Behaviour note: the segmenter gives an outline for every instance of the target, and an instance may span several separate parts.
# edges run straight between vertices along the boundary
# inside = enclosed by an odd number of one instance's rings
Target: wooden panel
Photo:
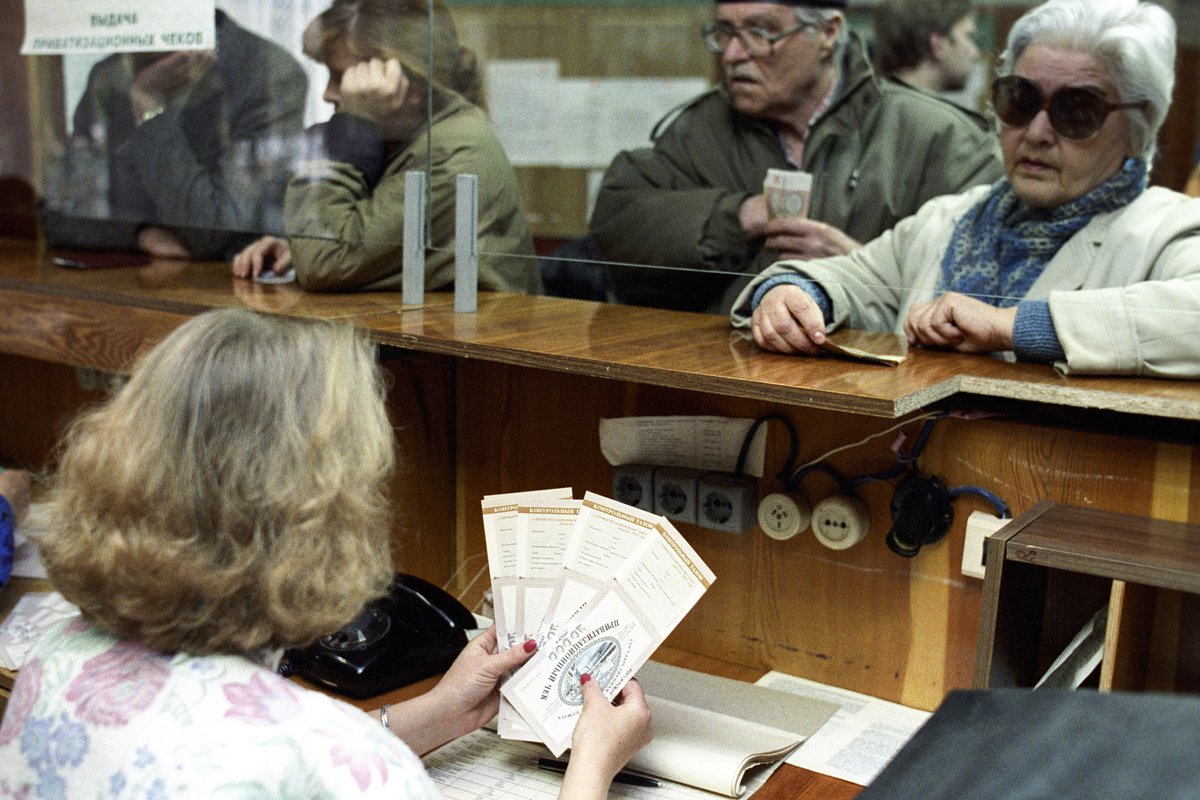
[[[439,586],[447,586],[454,574],[456,561],[452,533],[455,525],[454,364],[448,359],[421,353],[388,351],[382,354],[383,364],[390,377],[388,408],[396,436],[397,465],[390,492],[394,513],[391,538],[394,569],[418,575]]]
[[[0,413],[5,421],[0,427],[0,464],[40,470],[48,466],[53,448],[66,422],[83,406],[101,399],[105,393],[99,388],[84,389],[81,385],[73,368],[0,353]]]
[[[398,485],[397,563],[463,594],[469,605],[479,601],[485,569],[478,502],[485,493],[561,485],[610,494],[610,472],[595,441],[602,417],[642,414],[788,415],[800,432],[802,463],[839,449],[829,462],[851,477],[895,464],[892,446],[898,425],[911,443],[922,423],[916,418],[896,423],[895,415],[951,396],[968,379],[1087,406],[1121,405],[1200,415],[1200,389],[1188,382],[1061,378],[1049,368],[920,350],[898,369],[824,359],[800,359],[759,352],[719,317],[555,299],[483,293],[478,314],[455,314],[450,294],[432,293],[423,307],[399,309],[395,294],[310,295],[285,286],[261,292],[229,277],[226,265],[157,262],[146,268],[79,273],[54,267],[27,247],[0,247],[0,306],[20,312],[22,322],[0,326],[0,350],[71,363],[126,365],[141,343],[153,341],[179,320],[206,308],[242,305],[292,315],[356,321],[383,343],[406,349],[395,382],[420,380],[392,397],[403,449],[419,467],[405,474]],[[845,552],[827,551],[808,533],[787,542],[683,526],[684,533],[719,574],[714,588],[671,638],[678,648],[760,669],[774,668],[923,708],[934,708],[947,690],[970,685],[983,587],[959,574],[965,517],[987,503],[969,495],[955,500],[955,520],[945,540],[904,561],[883,547],[893,483],[868,481],[857,489],[874,519],[868,542]],[[1018,514],[1043,499],[1146,516],[1188,514],[1199,508],[1189,487],[1196,447],[1040,424],[1042,404],[1018,406],[1024,417],[950,418],[938,423],[917,466],[953,487],[975,485],[996,493]],[[788,442],[776,429],[769,444],[769,476],[780,470]],[[815,503],[835,489],[816,473],[799,487]],[[760,495],[780,487],[771,476],[759,484]]]
[[[24,30],[24,3],[20,0],[0,0],[0,17],[6,21],[0,28],[0,80],[5,89],[0,94],[0,176],[11,175],[32,182],[34,177],[32,167],[32,146],[30,126],[30,98],[26,58],[19,53]],[[0,208],[5,204],[0,198]]]
[[[0,289],[0,304],[6,309],[0,319],[0,351],[62,364],[88,366],[115,372],[125,372],[140,352],[162,338],[189,317],[182,315],[129,307],[118,316],[93,304],[69,298],[55,298]]]
[[[1156,592],[1152,588],[1123,581],[1113,581],[1100,678],[1100,689],[1107,691],[1122,690],[1134,691],[1145,689],[1150,633],[1154,612]]]
[[[966,518],[971,510],[990,508],[981,498],[956,499],[954,521],[946,540],[905,561],[884,548],[893,482],[864,484],[859,491],[874,520],[867,542],[843,553],[826,550],[807,532],[787,542],[773,541],[755,530],[742,536],[679,525],[719,579],[669,640],[676,647],[731,662],[784,671],[922,708],[933,709],[947,690],[971,685],[979,622],[982,584],[959,574]],[[743,399],[464,360],[459,373],[460,559],[484,559],[478,501],[484,494],[563,485],[610,494],[610,470],[599,451],[596,429],[602,417],[648,414],[708,414],[755,417],[771,411],[787,414],[801,433],[801,462],[887,429],[892,423],[858,415],[764,404]],[[1019,514],[1046,496],[1065,502],[1087,502],[1133,513],[1149,513],[1159,452],[1155,442],[1030,425],[1017,420],[946,420],[936,426],[918,466],[952,486],[978,485],[997,493]],[[896,434],[888,434],[833,456],[829,461],[851,477],[882,469],[895,461],[890,447]],[[1041,602],[1029,622],[1068,639],[1078,625],[1077,609],[1056,600],[1043,620]],[[783,431],[772,426],[767,475],[777,473],[788,445]],[[835,490],[828,479],[815,474],[800,487],[813,504]],[[1052,597],[1066,597],[1080,589],[1059,577]],[[759,496],[780,488],[770,476],[760,482]],[[1031,672],[1046,656],[1036,649],[1027,670]],[[918,421],[903,428],[910,442],[921,426]]]
[[[1040,566],[1073,571],[1195,593],[1200,592],[1200,531],[1193,525],[1108,513],[1092,509],[1057,507],[1048,510],[1040,517],[1036,526],[1029,527],[1008,543],[1008,558]]]

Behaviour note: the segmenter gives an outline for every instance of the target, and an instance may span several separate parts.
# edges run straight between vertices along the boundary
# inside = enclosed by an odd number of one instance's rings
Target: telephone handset
[[[452,596],[439,587],[413,575],[397,573],[388,595],[365,606],[356,618],[336,632],[323,636],[307,648],[287,650],[279,668],[281,675],[293,674],[349,697],[365,699],[446,671],[467,642],[466,630],[477,627],[474,616]]]

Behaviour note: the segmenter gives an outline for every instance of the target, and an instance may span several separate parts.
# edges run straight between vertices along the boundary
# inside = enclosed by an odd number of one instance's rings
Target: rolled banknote
[[[769,218],[773,219],[778,217],[797,216],[806,217],[808,213],[812,183],[812,174],[803,171],[770,168],[764,181],[763,191],[767,206]]]

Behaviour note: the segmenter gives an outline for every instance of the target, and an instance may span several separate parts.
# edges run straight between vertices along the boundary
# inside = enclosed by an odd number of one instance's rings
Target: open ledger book
[[[628,763],[633,769],[731,797],[741,796],[747,771],[758,766],[773,764],[785,758],[837,712],[838,705],[752,684],[648,661],[637,674],[653,714],[654,740]]]
[[[738,797],[759,787],[767,778],[767,767],[777,764],[818,729],[838,710],[837,704],[649,661],[637,672],[653,714],[654,739],[630,762],[627,768],[668,780],[662,788],[639,788],[613,784],[612,795],[659,800],[687,800],[715,795]],[[549,800],[556,797],[562,776],[537,770],[536,759],[548,753],[542,744],[502,739],[484,729],[449,744],[424,759],[427,770],[447,800],[496,796],[526,800]]]

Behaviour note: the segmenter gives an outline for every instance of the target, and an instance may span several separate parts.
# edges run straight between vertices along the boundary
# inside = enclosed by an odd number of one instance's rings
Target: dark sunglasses
[[[1064,87],[1048,96],[1032,81],[1015,75],[998,78],[992,85],[992,105],[999,120],[1008,126],[1021,127],[1028,125],[1043,110],[1047,111],[1051,127],[1058,134],[1072,140],[1083,140],[1095,136],[1113,110],[1146,107],[1146,102],[1118,103],[1110,102],[1093,90],[1079,87]]]

